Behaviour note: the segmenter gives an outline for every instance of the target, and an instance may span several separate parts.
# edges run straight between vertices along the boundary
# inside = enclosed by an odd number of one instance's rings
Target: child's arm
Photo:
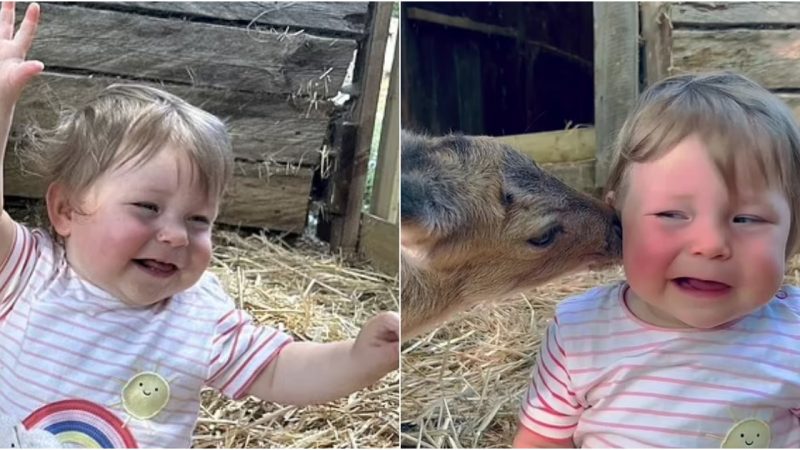
[[[36,32],[39,19],[39,6],[34,3],[30,5],[16,35],[14,33],[15,11],[13,2],[4,2],[0,11],[0,204],[3,210],[0,214],[0,263],[6,260],[11,250],[15,233],[15,224],[5,211],[3,200],[3,162],[8,141],[15,105],[24,87],[31,79],[42,71],[44,66],[40,61],[26,61],[25,56],[30,47]]]
[[[572,439],[552,439],[538,434],[521,425],[520,424],[512,445],[512,448],[575,448]]]
[[[374,383],[390,371],[397,369],[399,358],[399,319],[396,313],[381,313],[366,323],[355,340],[328,343],[296,342],[286,345],[277,356],[256,379],[247,392],[264,400],[285,404],[302,405],[326,402],[340,398]]]

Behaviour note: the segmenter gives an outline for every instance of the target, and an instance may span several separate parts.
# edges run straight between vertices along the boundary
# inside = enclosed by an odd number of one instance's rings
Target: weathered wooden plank
[[[741,29],[720,31],[716,30],[701,31],[674,29],[673,34],[673,57],[674,73],[729,69],[741,72],[770,89],[787,88],[800,88],[800,30],[747,30]]]
[[[612,144],[628,113],[638,96],[639,79],[638,40],[639,35],[638,4],[634,2],[595,2],[593,6],[594,14],[595,62],[595,124],[597,140],[596,158],[597,162],[595,173],[597,186],[604,186],[610,164]]]
[[[163,80],[172,82],[257,92],[305,94],[325,98],[334,96],[341,85],[356,46],[353,40],[316,37],[305,33],[251,32],[241,28],[152,17],[128,13],[43,3],[41,25],[29,55],[30,59],[40,59],[48,66],[138,78]]]
[[[321,110],[312,110],[306,118],[307,108],[301,105],[297,107],[290,105],[282,96],[174,85],[158,85],[150,83],[145,83],[164,89],[224,119],[229,126],[235,154],[238,158],[259,161],[317,164],[319,160],[319,149],[327,133],[328,119],[327,103],[321,103]],[[39,77],[25,90],[17,108],[14,126],[17,133],[24,125],[35,122],[44,127],[52,127],[56,121],[60,110],[68,106],[75,106],[84,102],[86,98],[118,80],[112,78],[65,75],[46,73]]]
[[[276,2],[271,2],[113,2],[114,9],[122,7],[157,13],[182,14],[200,18],[239,21],[261,27],[288,27],[345,33],[353,36],[364,35],[368,9],[368,2]],[[100,8],[108,7],[104,1],[96,6]]]
[[[538,163],[549,163],[572,162],[595,158],[597,142],[595,128],[575,128],[568,130],[501,136],[495,138],[500,141],[527,155]]]
[[[793,2],[760,2],[748,1],[746,2],[705,2],[699,3],[691,2],[671,4],[671,19],[675,27],[688,26],[700,26],[717,25],[740,26],[800,24],[800,9]]]
[[[645,84],[650,85],[670,75],[671,64],[672,28],[670,21],[670,13],[671,3],[659,2],[640,2],[642,36],[644,40],[645,76]]]
[[[313,170],[306,168],[296,168],[287,171],[273,167],[268,170],[266,166],[256,164],[237,162],[233,178],[222,204],[218,221],[225,224],[251,226],[298,233],[303,232],[308,212],[308,206],[313,174]]]
[[[364,213],[362,219],[362,225],[360,230],[359,249],[359,253],[370,261],[375,268],[390,275],[397,275],[399,266],[399,228],[397,224],[383,219],[379,217]]]
[[[288,172],[271,167],[271,174],[265,166],[254,163],[237,162],[235,173],[222,204],[218,222],[233,225],[252,226],[299,233],[303,231],[307,214],[308,200],[313,173],[311,169],[301,168]],[[46,190],[41,178],[32,175],[31,170],[22,170],[17,153],[12,150],[13,142],[7,152],[4,164],[4,195],[32,198],[42,198]]]

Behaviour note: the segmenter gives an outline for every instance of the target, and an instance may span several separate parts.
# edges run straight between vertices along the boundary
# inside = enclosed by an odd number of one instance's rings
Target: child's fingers
[[[25,17],[14,39],[19,46],[23,53],[27,53],[31,45],[37,29],[40,13],[40,8],[38,4],[32,3],[28,8],[26,12]]]
[[[0,39],[11,39],[13,36],[15,12],[14,7],[14,2],[3,2],[2,7],[0,10]]]
[[[44,64],[40,61],[34,60],[26,61],[22,63],[17,67],[11,80],[12,84],[20,87],[24,86],[35,76],[42,72],[44,68]]]

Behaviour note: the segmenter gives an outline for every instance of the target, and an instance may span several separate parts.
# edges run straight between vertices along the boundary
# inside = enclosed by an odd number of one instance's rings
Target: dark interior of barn
[[[403,128],[433,134],[453,132],[498,136],[560,130],[573,126],[594,123],[593,48],[593,8],[590,2],[538,3],[503,3],[415,2],[402,4],[402,80],[401,91]]]

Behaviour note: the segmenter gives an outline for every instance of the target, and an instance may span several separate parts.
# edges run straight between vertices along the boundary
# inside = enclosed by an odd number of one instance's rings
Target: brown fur
[[[489,137],[449,136],[432,138],[403,132],[401,148],[402,337],[406,340],[440,324],[457,312],[481,302],[504,299],[570,272],[617,262],[621,254],[621,228],[612,208],[597,200],[577,192],[542,170],[528,158]]]

